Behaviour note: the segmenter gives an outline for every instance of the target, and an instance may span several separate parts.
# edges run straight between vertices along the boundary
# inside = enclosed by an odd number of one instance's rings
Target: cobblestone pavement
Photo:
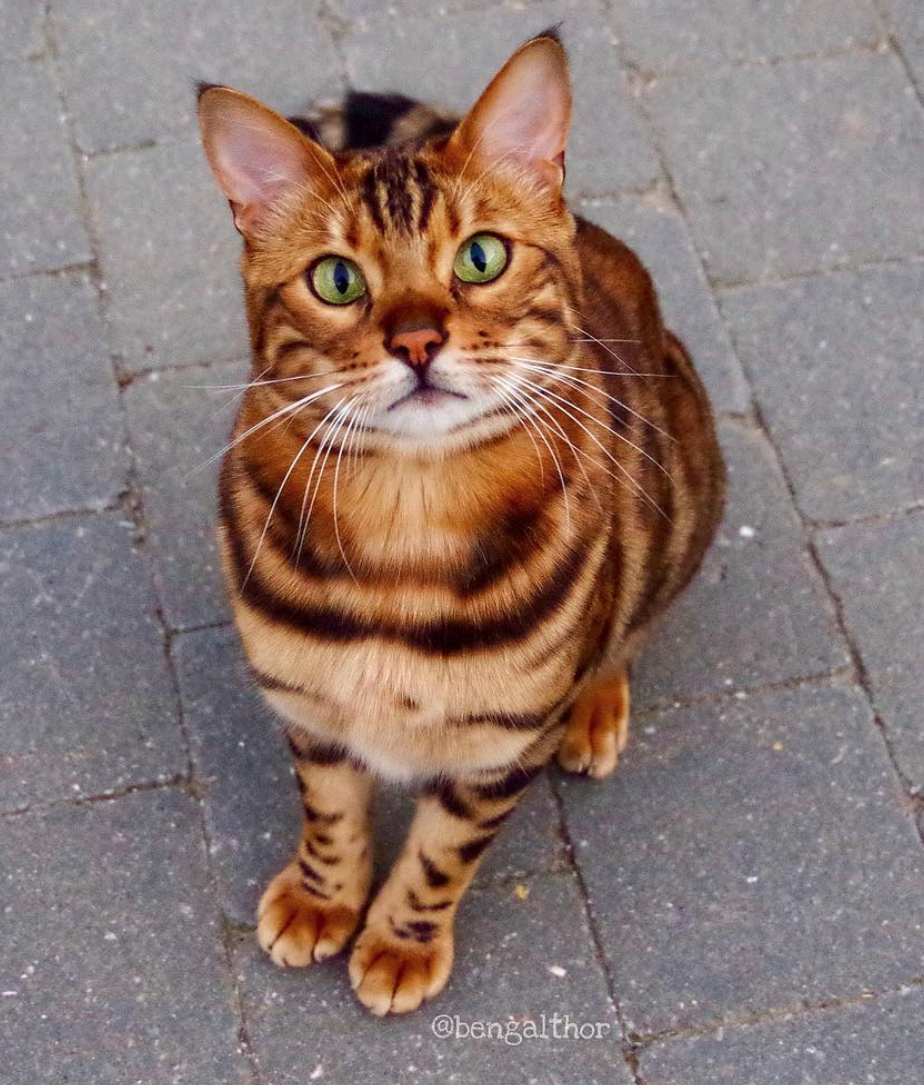
[[[412,1082],[650,1085],[920,1085],[924,1080],[924,610],[924,10],[920,0],[631,0],[497,3],[251,0],[0,0],[0,599],[0,1081],[5,1085],[185,1085]],[[221,445],[246,353],[235,265],[238,241],[195,139],[191,79],[225,80],[288,110],[349,86],[407,89],[449,106],[464,106],[518,42],[560,18],[574,59],[578,107],[568,181],[575,206],[634,245],[654,270],[671,324],[688,340],[716,402],[731,470],[731,501],[721,535],[697,583],[664,625],[636,675],[633,743],[615,779],[601,784],[543,777],[488,861],[459,919],[459,962],[447,991],[411,1018],[375,1021],[351,999],[342,960],[283,975],[256,950],[251,928],[259,888],[290,852],[298,809],[285,749],[241,671],[212,547],[214,469],[200,467]],[[476,1038],[479,1022],[543,1021],[547,1038]],[[382,797],[382,851],[395,850],[408,799]]]

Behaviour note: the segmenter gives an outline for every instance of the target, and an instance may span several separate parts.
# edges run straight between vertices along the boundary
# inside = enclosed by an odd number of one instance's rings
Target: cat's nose
[[[445,340],[445,336],[436,326],[426,325],[398,330],[388,339],[388,349],[394,355],[400,358],[414,370],[424,370],[432,362]]]

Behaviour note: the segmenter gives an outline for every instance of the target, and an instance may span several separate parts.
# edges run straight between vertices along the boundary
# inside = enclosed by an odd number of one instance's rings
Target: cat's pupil
[[[333,273],[333,284],[336,290],[342,295],[347,293],[350,283],[350,277],[349,272],[346,266],[343,262],[338,262],[335,266]]]
[[[487,266],[487,258],[483,248],[478,242],[472,242],[470,249],[470,258],[472,263],[479,273],[484,273]]]

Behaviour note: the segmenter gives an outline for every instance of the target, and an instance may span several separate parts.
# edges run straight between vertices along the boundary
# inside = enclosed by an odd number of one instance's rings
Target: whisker
[[[272,422],[293,412],[298,411],[320,397],[343,386],[343,381],[310,394],[292,403],[287,404],[249,428],[208,459],[192,469],[183,476],[184,481],[192,475],[210,465],[253,434]]]
[[[672,442],[677,443],[671,435],[620,400],[603,389],[598,389],[588,381],[565,374],[556,373],[556,367],[551,364],[535,364],[526,359],[512,358],[511,360],[521,367],[546,374],[557,380],[564,381],[575,387],[579,385],[585,387],[598,395],[602,395]]]
[[[519,382],[525,384],[542,397],[552,396],[554,405],[582,429],[626,478],[631,486],[633,491],[642,497],[661,515],[670,523],[670,518],[650,496],[630,473],[583,423],[567,410],[567,402],[544,388],[532,382],[526,381],[522,378],[516,378]]]
[[[306,439],[293,459],[283,478],[271,505],[252,560],[240,588],[241,595],[257,563],[260,552],[276,508],[287,483],[302,456],[309,446],[315,435],[324,423],[324,418]],[[338,408],[345,401],[343,396],[328,415]]]
[[[346,432],[338,450],[337,459],[334,472],[332,504],[332,514],[335,535],[341,556],[348,571],[354,582],[358,582],[345,552],[343,545],[339,527],[338,514],[338,488],[340,471],[345,447],[355,434],[354,428],[359,418],[358,412],[348,417],[349,419]],[[351,400],[349,406],[362,400],[363,392]]]
[[[540,429],[536,430],[545,442],[555,465],[560,480],[565,509],[566,521],[566,534],[570,535],[571,529],[570,499],[565,481],[561,463],[556,451]],[[496,378],[501,384],[512,396],[517,394],[516,390],[501,378]]]
[[[598,495],[590,480],[583,462],[582,456],[605,472],[615,478],[607,468],[578,448],[571,440],[559,422],[551,413],[548,408],[525,390],[521,389],[520,394],[533,406],[534,410],[542,412],[571,451],[588,487],[589,491],[593,496],[599,508],[602,512],[602,505]],[[536,420],[542,422],[541,418]]]
[[[323,476],[333,445],[333,439],[339,430],[342,420],[349,411],[352,401],[351,399],[338,412],[330,422],[328,430],[322,439],[315,457],[306,485],[301,510],[297,540],[298,545],[295,561],[297,565],[307,536],[307,532],[311,517],[319,492]],[[308,495],[317,462],[325,448],[327,448],[318,475],[312,495],[310,506],[305,511]]]
[[[664,466],[646,451],[624,436],[616,431],[576,404],[564,399],[549,389],[529,381],[523,381],[538,390],[540,389],[546,394],[577,411],[594,422],[613,436],[627,444],[657,467],[669,480],[674,481]]]
[[[527,424],[527,420],[518,412],[514,403],[500,387],[499,383],[495,378],[491,378],[492,383],[495,385],[506,409],[510,411],[518,423],[523,427],[524,431],[532,442],[539,467],[540,475],[540,481],[544,489],[545,475],[544,464],[541,453],[532,432]]]

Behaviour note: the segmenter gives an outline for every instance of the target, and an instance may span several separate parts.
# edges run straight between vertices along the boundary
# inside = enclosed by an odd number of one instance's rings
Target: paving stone
[[[100,245],[100,260],[107,285],[108,313],[113,346],[129,372],[239,358],[248,354],[239,270],[240,239],[234,229],[226,203],[210,175],[201,148],[193,143],[169,145],[99,157],[87,163],[87,182]]]
[[[924,998],[920,989],[911,989],[872,1001],[805,1014],[785,1021],[762,1024],[753,1028],[727,1028],[716,1034],[657,1045],[641,1055],[641,1072],[647,1085],[780,1085],[908,1085],[921,1077],[920,1022],[924,1013]]]
[[[4,1056],[0,1076],[3,1085],[67,1082],[71,1085],[195,1085],[240,1085],[251,1080],[237,1046],[238,1021],[232,1008],[232,984],[224,963],[221,932],[212,900],[197,807],[192,799],[178,793],[156,792],[5,820],[0,839],[0,863],[4,921],[4,949],[0,969],[3,1003]]]
[[[650,89],[649,102],[679,194],[713,279],[741,282],[921,253],[924,228],[924,114],[895,56],[863,54],[821,60],[788,62],[772,66],[723,69],[661,79]]]
[[[882,26],[870,0],[847,0],[838,4],[835,18],[828,0],[779,0],[771,6],[753,4],[744,9],[738,0],[686,0],[681,14],[673,0],[624,0],[615,8],[615,19],[630,60],[649,71],[661,72],[680,67],[717,65],[752,60],[768,60],[857,47],[872,47],[882,39]]]
[[[521,902],[508,890],[494,889],[473,896],[464,904],[458,921],[455,970],[445,991],[412,1015],[380,1020],[361,1007],[350,990],[344,957],[304,970],[279,971],[248,941],[238,962],[249,1032],[262,1074],[275,1085],[300,1085],[311,1076],[334,1085],[365,1080],[373,1070],[377,1081],[474,1085],[492,1081],[526,1081],[545,1084],[571,1080],[578,1064],[582,1084],[628,1085],[632,1078],[620,1054],[618,1029],[587,930],[576,885],[570,875],[532,878],[528,898]],[[462,1034],[474,1022],[496,1022],[499,1029],[531,1019],[541,1028],[543,1013],[549,1039],[470,1039]],[[573,1025],[599,1026],[600,1039],[551,1038],[554,1014],[568,1015]],[[450,1029],[450,1035],[437,1035],[441,1026]],[[556,965],[565,975],[549,972]]]
[[[80,211],[80,198],[73,156],[54,91],[43,62],[8,63],[0,67],[0,99],[4,104],[4,122],[0,130],[0,274],[10,275],[60,267],[89,260],[92,254]]]
[[[132,546],[130,526],[109,515],[65,518],[40,525],[6,529],[0,532],[0,596],[4,601],[4,618],[0,631],[0,733],[4,735],[0,763],[0,807],[11,810],[38,801],[71,798],[171,777],[186,770],[186,753],[176,717],[176,706],[143,562]]]
[[[236,390],[222,387],[247,381],[248,362],[235,363],[149,374],[136,380],[125,392],[128,423],[144,497],[145,516],[153,557],[158,592],[169,625],[176,629],[230,620],[230,610],[221,574],[215,534],[216,525],[218,461],[206,462],[226,446],[236,407]]]
[[[822,686],[674,710],[648,718],[636,729],[618,778],[601,797],[572,780],[561,781],[566,817],[622,1010],[635,1033],[646,1034],[736,1015],[798,1009],[803,1000],[816,1003],[894,988],[920,975],[924,908],[924,855],[869,708],[860,690]]]
[[[182,635],[175,648],[187,727],[190,732],[198,775],[207,782],[206,808],[212,841],[213,859],[218,871],[222,906],[237,923],[252,924],[259,896],[268,881],[289,860],[301,826],[301,813],[288,751],[272,715],[245,672],[235,632],[229,628]],[[559,868],[562,863],[558,808],[546,777],[539,778],[488,854],[477,878],[477,886]],[[413,806],[413,796],[407,792],[382,786],[374,807],[378,877],[383,878],[399,851]]]
[[[463,113],[468,109],[509,55],[527,38],[564,19],[563,35],[569,51],[575,90],[575,119],[568,155],[568,190],[573,194],[594,195],[647,187],[659,176],[659,168],[635,104],[617,62],[613,33],[595,9],[574,0],[562,4],[530,3],[517,7],[497,5],[485,10],[446,15],[437,20],[384,18],[363,23],[347,34],[344,46],[351,85],[364,90],[401,92]],[[439,49],[439,78],[434,80],[432,67],[419,61]]]
[[[622,200],[616,203],[584,203],[580,213],[624,241],[637,251],[654,279],[667,323],[685,342],[706,385],[716,411],[744,412],[748,408],[750,394],[683,219],[677,212],[643,197]]]
[[[313,0],[277,0],[270,9],[242,0],[223,0],[219,5],[205,0],[150,0],[140,7],[121,0],[54,0],[52,27],[59,50],[66,97],[73,115],[79,144],[84,151],[100,151],[149,141],[192,136],[194,129],[195,100],[194,79],[225,83],[261,98],[280,111],[301,110],[310,99],[335,96],[343,87],[335,46]]]
[[[440,16],[469,8],[483,8],[484,0],[414,0],[389,0],[385,4],[380,0],[338,0],[337,13],[339,17],[351,20],[387,15],[396,18],[411,16],[419,17]],[[515,11],[521,10],[533,0],[494,0],[493,6]]]
[[[924,701],[924,678],[920,664],[924,654],[924,627],[921,620],[921,585],[924,581],[924,516],[917,515],[891,521],[850,526],[844,529],[820,534],[816,540],[819,556],[840,599],[848,630],[860,653],[878,711],[883,719],[900,767],[924,792],[924,731],[921,706]]]
[[[780,452],[802,510],[815,520],[841,521],[903,509],[924,502],[924,363],[920,348],[924,333],[921,299],[924,294],[924,264],[917,263],[727,292],[720,300],[773,438]]]
[[[38,55],[44,50],[44,39],[42,29],[43,5],[33,0],[0,0],[0,24],[3,28],[3,35],[0,44],[0,54],[4,58],[19,58]]]
[[[766,440],[747,426],[727,422],[720,430],[729,467],[729,500],[723,525],[695,581],[657,627],[633,674],[633,696],[636,709],[662,702],[823,674],[848,665],[849,659],[822,581],[805,551],[798,521]]]
[[[29,277],[0,285],[0,457],[5,475],[0,490],[0,520],[26,519],[70,509],[101,508],[113,501],[125,485],[125,465],[117,389],[98,312],[98,300],[92,284],[81,274]]]

